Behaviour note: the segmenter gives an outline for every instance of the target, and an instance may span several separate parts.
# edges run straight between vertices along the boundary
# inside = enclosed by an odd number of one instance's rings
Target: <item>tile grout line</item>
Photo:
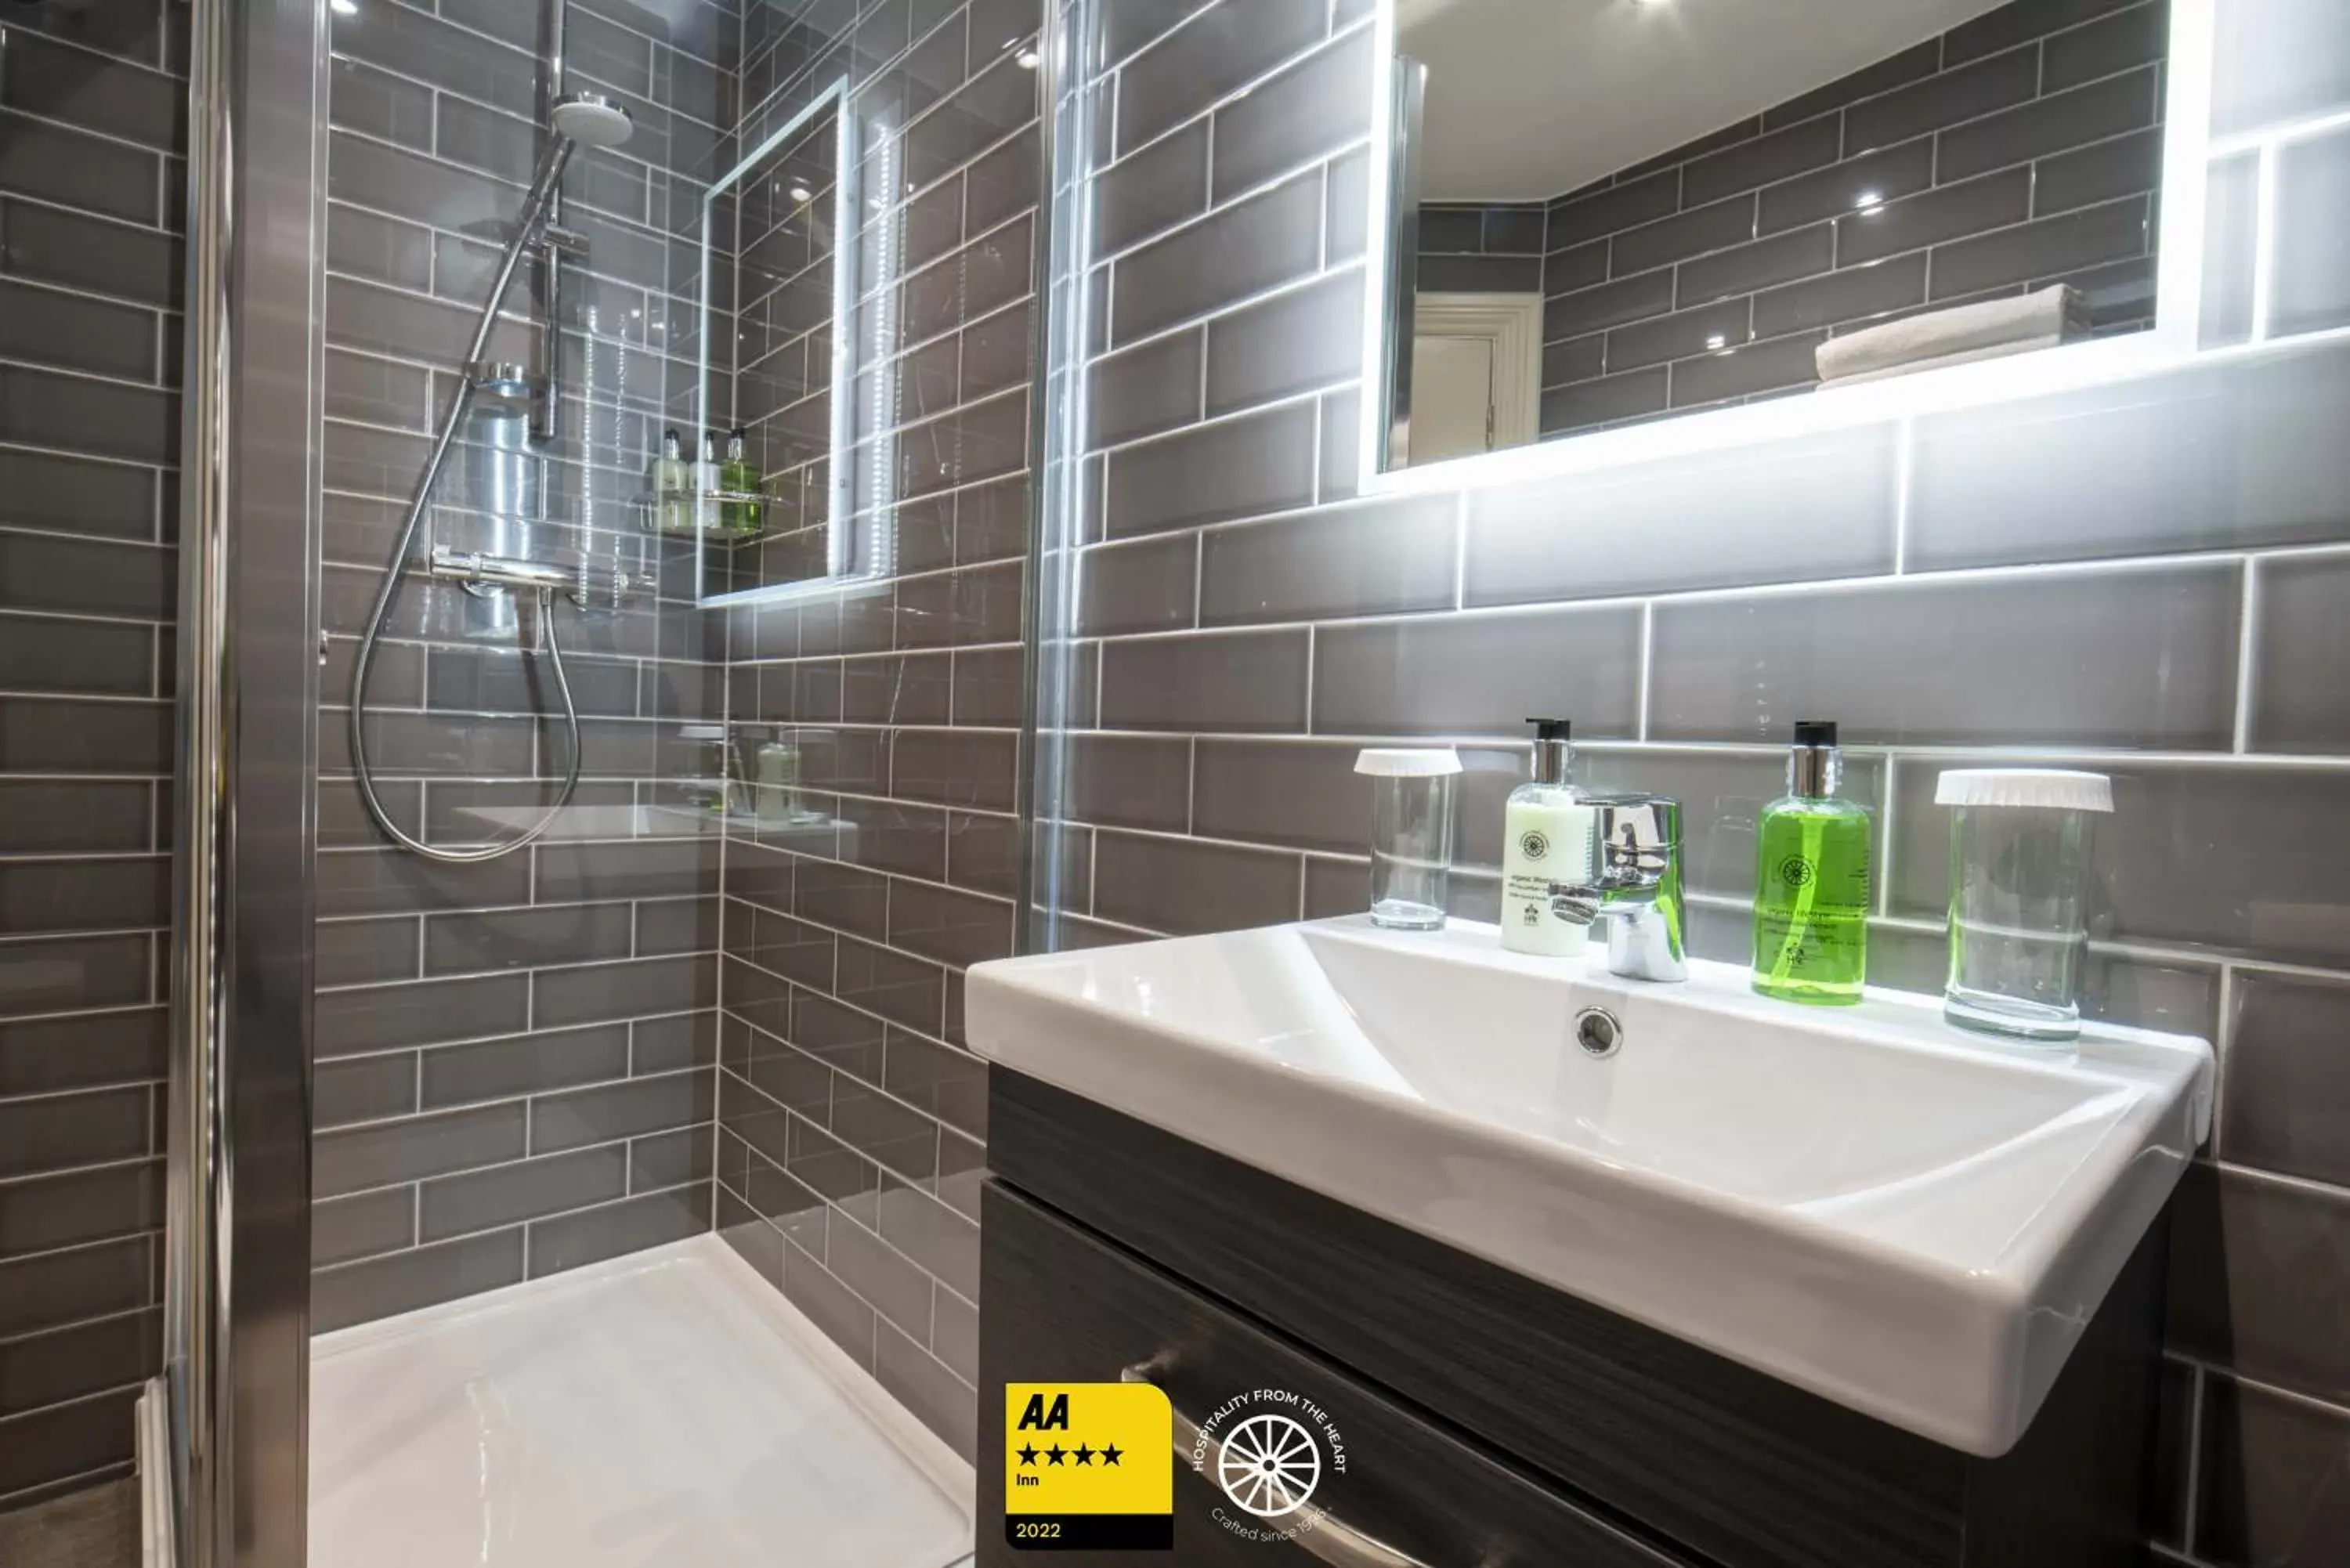
[[[2251,754],[2255,704],[2257,701],[2258,628],[2260,618],[2260,583],[2262,573],[2260,556],[2248,556],[2241,566],[2236,678],[2233,695],[2232,750],[2239,754]]]
[[[1471,512],[1470,504],[1471,491],[1464,489],[1455,493],[1453,527],[1454,525],[1452,589],[1452,609],[1459,613],[1466,608],[1470,522]],[[1642,712],[1645,731],[1645,703],[1646,656],[1644,650],[1642,673],[1643,691]],[[1320,401],[1317,398],[1317,452],[1320,449],[1319,434]]]
[[[2224,1163],[2228,1152],[2224,1132],[2226,1108],[2234,1053],[2239,984],[2234,963],[2224,961],[2220,967],[2213,1044],[2215,1058],[2210,1129],[2207,1138],[2208,1156],[2216,1163]]]
[[[1914,492],[1916,426],[1915,416],[1905,416],[1898,421],[1894,436],[1896,461],[1894,478],[1894,530],[1892,574],[1897,576],[1907,575],[1911,508]]]
[[[1964,585],[2206,572],[2272,559],[2331,558],[2350,553],[2350,545],[2252,546],[2150,556],[2115,556],[1946,567],[1898,576],[1886,571],[1837,576],[1752,581],[1711,587],[1632,588],[1586,597],[1517,600],[1473,605],[1461,610],[1374,610],[1353,615],[1327,614],[1314,619],[1266,619],[1202,628],[1101,634],[1104,640],[1131,641],[1206,635],[1242,635],[1294,629],[1310,624],[1334,623],[1355,627],[1426,624],[1448,616],[1481,619],[1568,615],[1623,608],[1654,600],[1670,605],[1897,593]],[[1193,526],[1204,532],[1229,532],[1277,522],[1311,520],[1325,509],[1306,507],[1138,533],[1099,542],[1091,550],[1160,538]]]
[[[1637,679],[1635,742],[1648,742],[1650,727],[1651,681],[1654,650],[1655,600],[1640,601],[1639,642],[1636,672]]]
[[[2255,214],[2252,263],[2250,341],[2255,345],[2266,343],[2271,336],[2275,286],[2279,146],[2275,141],[2264,141],[2259,146],[2255,172]]]
[[[1897,839],[1896,816],[1903,760],[1898,753],[1886,756],[1876,866],[1872,893],[1877,917],[1891,917],[1891,888],[1895,879],[1894,857]]]
[[[146,1378],[143,1375],[132,1380],[47,1402],[43,1404],[10,1411],[5,1420],[0,1420],[0,1430],[11,1423],[103,1399],[118,1397],[126,1393],[145,1387]],[[49,1484],[36,1481],[36,1486]]]

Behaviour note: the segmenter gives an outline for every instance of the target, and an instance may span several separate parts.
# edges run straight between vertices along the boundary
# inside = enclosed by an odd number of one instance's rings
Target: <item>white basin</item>
[[[989,1058],[1946,1445],[1987,1457],[2005,1452],[2028,1426],[2084,1328],[2208,1131],[2213,1054],[2203,1040],[2091,1024],[2074,1050],[2011,1046],[1944,1024],[1937,998],[1874,990],[1858,1007],[1811,1010],[1754,997],[1741,968],[1693,961],[1689,982],[1660,986],[1609,977],[1601,962],[1524,958],[1501,951],[1493,927],[1458,922],[1442,933],[1388,933],[1357,918],[983,963],[969,972],[966,1030]],[[1576,1043],[1574,1019],[1596,1006],[1620,1023],[1620,1049],[1601,1060]]]

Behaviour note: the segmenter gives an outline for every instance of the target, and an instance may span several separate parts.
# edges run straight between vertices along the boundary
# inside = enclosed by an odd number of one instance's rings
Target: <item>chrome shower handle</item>
[[[577,570],[544,562],[454,549],[447,545],[434,545],[428,556],[427,575],[438,580],[455,582],[471,589],[500,589],[567,594],[578,607],[617,610],[636,579],[617,565],[604,570],[591,569],[584,560]]]
[[[427,571],[432,577],[470,586],[553,592],[572,592],[577,585],[577,576],[552,564],[456,550],[447,545],[435,545],[429,555]]]

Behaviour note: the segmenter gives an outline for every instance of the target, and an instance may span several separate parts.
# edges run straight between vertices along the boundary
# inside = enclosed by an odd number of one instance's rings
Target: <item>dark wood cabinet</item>
[[[1140,1366],[1191,1419],[1239,1390],[1292,1388],[1337,1414],[1349,1469],[1315,1499],[1347,1524],[1433,1568],[1547,1564],[1649,1568],[2139,1568],[2160,1313],[2161,1227],[2125,1271],[2023,1441],[1997,1460],[1954,1452],[1041,1083],[999,1069],[991,1075],[991,1180],[983,1222],[979,1563],[999,1568],[1032,1558],[1002,1539],[1002,1387],[1006,1381],[1112,1381]],[[1297,1546],[1243,1540],[1214,1520],[1225,1496],[1178,1459],[1175,1563],[1203,1565],[1313,1560]]]
[[[983,1300],[1015,1303],[983,1347],[983,1376],[995,1388],[1006,1381],[1116,1382],[1132,1367],[1165,1390],[1177,1414],[1196,1424],[1228,1398],[1253,1389],[1278,1389],[1311,1401],[1344,1438],[1347,1472],[1322,1476],[1312,1500],[1337,1521],[1438,1568],[1572,1563],[1586,1568],[1693,1568],[1689,1560],[1657,1550],[1364,1386],[996,1184],[983,1195]],[[1217,1520],[1219,1511],[1252,1530],[1262,1528],[1178,1457],[1175,1561],[1185,1568],[1312,1562],[1297,1545],[1243,1537]],[[992,1563],[1027,1558],[989,1532],[1002,1513],[1002,1432],[983,1420],[981,1562]],[[1055,1562],[1135,1564],[1131,1553],[1056,1552]]]

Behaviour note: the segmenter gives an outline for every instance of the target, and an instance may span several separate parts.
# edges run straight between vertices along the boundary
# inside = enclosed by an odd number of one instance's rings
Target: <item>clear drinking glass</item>
[[[1373,778],[1371,855],[1371,919],[1379,926],[1408,929],[1438,929],[1445,923],[1457,777],[1461,770],[1457,755],[1450,750],[1369,749],[1359,753],[1356,771]]]
[[[1946,1018],[1969,1028],[2047,1042],[2070,1041],[2079,1034],[2078,978],[2087,941],[2085,906],[2094,817],[2111,809],[2110,783],[2104,775],[2059,770],[1958,770],[1941,774],[1936,799],[1953,807]]]

